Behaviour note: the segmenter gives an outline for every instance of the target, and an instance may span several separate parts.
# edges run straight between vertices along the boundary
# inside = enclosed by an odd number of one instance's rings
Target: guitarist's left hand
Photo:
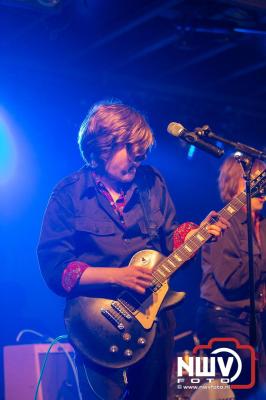
[[[205,227],[203,226],[207,225],[206,229],[208,233],[212,235],[213,237],[217,238],[221,235],[223,231],[231,226],[229,222],[225,218],[221,217],[217,218],[218,214],[216,211],[211,211],[203,221],[201,222],[200,227]],[[185,240],[189,239],[192,235],[196,233],[198,229],[192,229],[187,235],[185,239]],[[208,225],[208,224],[212,219],[215,220],[215,223]]]
[[[223,232],[223,231],[231,226],[230,222],[228,221],[223,217],[218,215],[219,214],[215,211],[211,211],[207,216],[202,222],[200,225],[200,227],[204,226],[210,222],[213,219],[215,223],[208,225],[207,228],[208,233],[216,237],[216,238],[220,236]]]

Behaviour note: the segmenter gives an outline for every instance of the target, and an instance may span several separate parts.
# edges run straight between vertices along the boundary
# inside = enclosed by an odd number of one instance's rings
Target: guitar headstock
[[[258,176],[251,181],[251,196],[254,197],[266,196],[266,168],[265,170],[261,172]]]

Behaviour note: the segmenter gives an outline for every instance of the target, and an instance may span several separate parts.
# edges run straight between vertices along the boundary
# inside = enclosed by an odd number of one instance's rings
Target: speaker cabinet
[[[30,345],[22,345],[8,346],[4,347],[4,371],[5,393],[5,400],[33,400],[37,384],[45,356],[49,348],[50,344],[34,344]],[[71,397],[71,391],[76,390],[73,372],[69,361],[62,347],[73,356],[74,351],[70,344],[65,343],[63,344],[57,344],[53,346],[49,354],[39,390],[37,400],[52,400],[76,398],[74,394]],[[67,396],[63,394],[67,392]]]

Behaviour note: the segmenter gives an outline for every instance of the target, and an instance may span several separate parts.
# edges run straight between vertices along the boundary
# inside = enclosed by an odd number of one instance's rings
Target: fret
[[[241,192],[239,196],[237,196],[239,199],[243,204],[243,206],[246,202],[246,197],[245,192]]]
[[[243,207],[244,203],[241,201],[239,195],[238,197],[233,199],[230,203],[221,210],[220,215],[226,218],[227,219],[229,219],[235,214]]]
[[[158,268],[156,268],[153,272],[152,276],[153,274],[153,277],[157,280],[155,281],[159,282],[161,285],[163,282],[162,278],[158,276]]]
[[[197,233],[195,237],[201,242],[204,242],[205,239],[204,238],[200,233]]]
[[[178,265],[177,261],[176,263],[175,260],[172,259],[173,253],[172,255],[167,258],[169,259],[167,259],[169,263],[170,263],[173,267],[175,271]]]
[[[193,252],[191,248],[186,244],[184,247],[184,249],[190,253],[192,253]]]
[[[188,260],[191,256],[191,252],[188,252],[183,246],[182,250],[180,247],[179,251],[181,254],[184,262]]]
[[[227,220],[228,220],[232,217],[232,213],[231,215],[226,209],[223,209],[220,213],[220,215],[226,219]]]
[[[184,261],[183,260],[178,254],[174,253],[173,256],[178,262]]]
[[[159,282],[160,283],[162,283],[158,281],[158,280],[153,274],[152,285],[155,285]]]
[[[209,239],[210,235],[207,230],[207,226],[210,224],[207,225],[202,228],[200,228],[199,232],[202,237],[203,235],[204,240],[205,240]]]
[[[153,276],[154,278],[152,282],[152,286],[154,286],[156,290],[152,289],[154,291],[158,290],[158,288],[160,288],[165,280],[172,274],[172,271],[168,269],[168,271],[169,272],[165,273],[160,269],[166,267],[162,264],[156,267],[153,272]],[[159,273],[160,277],[158,277],[158,275]],[[159,286],[158,284],[159,282]]]
[[[232,201],[232,203],[234,203],[238,209],[242,208],[244,204],[238,197],[235,197]],[[240,206],[239,204],[240,202]]]
[[[166,270],[167,273],[170,273],[172,271],[164,264],[162,264],[161,267],[165,270]],[[165,259],[164,263],[166,261]]]
[[[203,242],[204,244],[205,239],[201,236],[203,240],[202,241],[198,241],[200,240],[195,236],[193,236],[188,240],[187,245],[188,243],[191,248],[192,248],[193,252],[197,251],[199,248],[199,246],[200,248]]]
[[[210,235],[206,230],[203,233],[202,228],[201,228],[199,232],[198,232],[190,238],[189,239],[185,244],[184,247],[185,252],[190,255],[195,252],[209,239]]]
[[[164,278],[167,276],[159,269],[161,268],[157,268],[156,271]]]
[[[236,212],[235,208],[232,207],[232,205],[228,205],[226,209],[228,212],[228,213],[232,215],[233,214]]]
[[[176,266],[169,258],[165,259],[164,262],[167,262],[167,265],[170,270],[171,271],[175,270]]]
[[[173,264],[170,260],[166,259],[162,262],[164,263],[157,266],[157,267],[154,271],[155,273],[160,274],[160,283],[162,283],[162,278],[164,278],[163,280],[169,279],[167,278],[172,275],[176,268],[175,264]],[[166,264],[167,262],[168,266],[164,264]],[[151,283],[154,285],[154,282]],[[167,267],[169,266],[170,268]],[[171,268],[170,266],[171,264]],[[154,273],[153,274],[154,276]]]

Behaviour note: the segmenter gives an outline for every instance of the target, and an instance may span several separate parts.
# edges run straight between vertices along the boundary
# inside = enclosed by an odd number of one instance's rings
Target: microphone
[[[196,147],[200,149],[209,153],[218,158],[222,156],[224,154],[224,150],[214,145],[203,140],[194,132],[190,132],[184,128],[182,124],[174,122],[170,122],[167,128],[168,133],[179,138]]]

